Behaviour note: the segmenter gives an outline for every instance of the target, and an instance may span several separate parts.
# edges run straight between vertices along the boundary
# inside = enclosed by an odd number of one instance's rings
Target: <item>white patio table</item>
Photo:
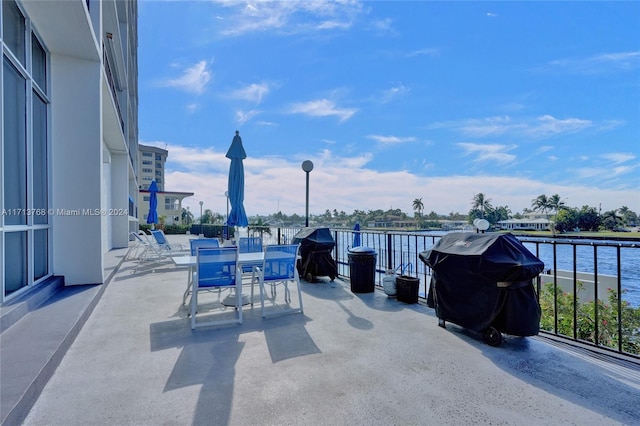
[[[183,295],[183,304],[185,303],[189,293],[191,290],[193,273],[197,265],[197,256],[192,256],[176,256],[171,258],[177,268],[188,268],[187,287]],[[264,251],[259,252],[239,253],[237,260],[239,267],[246,266],[261,266],[264,260]],[[231,306],[235,305],[235,293],[226,297],[222,304]],[[243,305],[249,304],[250,302],[247,298],[245,304],[245,295],[243,295]]]

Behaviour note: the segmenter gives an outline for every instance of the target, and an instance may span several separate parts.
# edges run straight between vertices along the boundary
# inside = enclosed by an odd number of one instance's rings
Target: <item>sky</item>
[[[306,176],[300,165],[307,159],[315,166],[309,174],[309,214],[397,209],[412,215],[414,199],[421,199],[425,214],[469,213],[474,195],[481,192],[495,206],[506,206],[514,213],[523,212],[537,196],[558,194],[568,207],[592,206],[604,212],[625,206],[640,214],[640,2],[572,2],[298,1],[139,1],[139,143],[168,149],[164,190],[196,193],[182,202],[199,218],[201,207],[225,214],[229,160],[225,156],[237,129],[245,146],[245,208],[248,215],[305,214]]]

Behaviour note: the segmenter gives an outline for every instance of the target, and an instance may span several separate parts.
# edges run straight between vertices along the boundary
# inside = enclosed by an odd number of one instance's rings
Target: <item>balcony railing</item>
[[[541,333],[551,335],[596,348],[640,359],[640,244],[636,242],[616,242],[601,240],[574,240],[525,237],[517,237],[525,246],[545,263],[545,271],[534,281],[542,311]],[[377,253],[376,270],[380,275],[375,285],[381,286],[382,274],[389,269],[402,269],[405,274],[420,278],[419,297],[425,302],[431,277],[431,270],[419,258],[420,253],[431,248],[443,233],[409,232],[361,230],[361,246],[373,248]],[[353,240],[353,229],[331,229],[336,243],[333,253],[340,276],[349,278],[348,250]],[[300,228],[273,228],[267,242],[280,243],[291,241]]]

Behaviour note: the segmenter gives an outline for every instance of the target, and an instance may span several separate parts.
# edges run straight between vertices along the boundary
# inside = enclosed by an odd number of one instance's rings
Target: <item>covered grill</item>
[[[313,277],[320,276],[329,276],[332,282],[337,275],[337,268],[335,260],[332,258],[331,253],[335,246],[335,242],[330,232],[329,228],[305,228],[297,233],[292,240],[293,244],[301,243],[300,252],[301,258],[298,262],[298,269],[299,275],[309,282],[313,281]]]
[[[445,327],[445,320],[469,329],[482,333],[486,342],[494,346],[499,345],[502,339],[502,333],[519,336],[529,336],[538,334],[541,313],[532,280],[544,269],[544,263],[534,255],[511,234],[499,234],[449,233],[444,236],[429,250],[419,254],[420,259],[433,270],[427,301],[428,306],[435,308],[441,326]]]

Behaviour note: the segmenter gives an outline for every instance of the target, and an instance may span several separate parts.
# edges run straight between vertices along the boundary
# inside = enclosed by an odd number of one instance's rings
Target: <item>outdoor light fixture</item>
[[[313,163],[309,160],[305,160],[302,164],[302,169],[306,174],[306,212],[305,227],[309,227],[309,174],[313,169]]]

